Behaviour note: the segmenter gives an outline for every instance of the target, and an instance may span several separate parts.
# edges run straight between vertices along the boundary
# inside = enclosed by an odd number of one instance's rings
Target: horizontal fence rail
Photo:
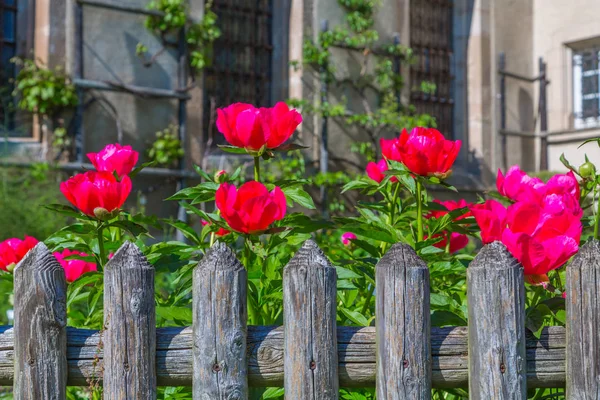
[[[472,399],[508,398],[525,399],[529,388],[566,387],[571,399],[599,399],[598,366],[600,321],[600,242],[592,240],[583,246],[567,267],[567,327],[546,327],[538,339],[525,330],[525,294],[523,268],[498,241],[484,247],[467,270],[470,327],[431,328],[430,320],[428,268],[409,245],[395,244],[376,266],[376,321],[373,327],[336,327],[336,270],[314,241],[308,240],[285,267],[283,279],[284,326],[247,326],[247,272],[227,246],[217,242],[206,254],[194,271],[193,304],[193,327],[178,328],[155,328],[154,270],[134,243],[125,243],[105,267],[104,330],[94,331],[66,327],[66,283],[63,270],[43,243],[38,244],[15,269],[15,327],[0,327],[0,385],[14,385],[15,399],[64,399],[66,385],[87,386],[91,381],[104,385],[104,399],[154,399],[157,386],[194,386],[194,398],[247,398],[250,387],[285,387],[288,398],[303,400],[338,399],[338,387],[376,387],[380,397],[388,399],[431,399],[431,388],[468,388]]]
[[[376,375],[376,329],[372,327],[337,327],[339,382],[341,387],[375,387]],[[431,335],[432,365],[432,383],[434,388],[468,388],[468,327],[444,328],[432,328]],[[251,387],[283,386],[284,368],[284,327],[249,326],[247,341],[248,382]],[[531,335],[527,336],[526,344],[527,360],[527,383],[529,387],[565,387],[565,329],[561,327],[550,327],[544,330],[539,340]],[[193,336],[191,327],[181,328],[157,328],[156,370],[158,386],[192,386],[192,350]],[[74,386],[85,385],[88,378],[102,378],[102,371],[104,351],[99,346],[101,335],[99,331],[67,328],[67,348],[68,384]],[[14,332],[12,327],[0,327],[0,386],[13,384],[14,342]]]

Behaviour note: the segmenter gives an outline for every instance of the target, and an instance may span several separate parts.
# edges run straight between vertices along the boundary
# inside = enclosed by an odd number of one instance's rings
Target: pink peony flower
[[[481,230],[483,243],[489,243],[495,240],[501,240],[514,257],[523,265],[527,281],[533,284],[542,284],[548,281],[547,273],[562,266],[566,262],[577,252],[582,231],[581,218],[583,214],[579,201],[580,191],[578,183],[573,173],[555,175],[546,183],[536,178],[531,178],[517,167],[511,167],[505,176],[499,171],[497,184],[498,192],[516,202],[506,209],[502,204],[492,199],[483,204],[470,207]]]
[[[457,157],[461,147],[461,140],[456,141],[446,140],[442,134],[435,129],[429,128],[416,127],[409,133],[404,129],[399,137],[392,140],[380,139],[380,143],[383,155],[386,159],[401,162],[412,172],[418,175],[425,176],[435,176],[443,179],[447,177],[451,174],[451,169]]]
[[[496,200],[487,200],[485,203],[472,205],[470,208],[475,219],[481,230],[481,237],[484,244],[492,243],[494,241],[501,241],[503,232],[506,227],[506,216],[507,212],[506,207]]]
[[[139,153],[133,150],[131,146],[122,146],[117,143],[108,145],[98,153],[88,153],[87,156],[96,169],[98,171],[103,172],[116,173],[120,178],[130,173],[133,169],[139,158]]]
[[[26,236],[23,240],[16,238],[8,239],[0,243],[0,269],[6,271],[12,271],[16,265],[24,258],[28,251],[35,247],[38,242],[38,240],[30,236]]]
[[[344,232],[346,233],[342,234],[341,239],[342,243],[346,246],[350,245],[352,240],[358,239],[357,238],[357,237],[354,233],[350,232]]]
[[[228,230],[220,227],[215,233],[215,235],[221,237],[227,235],[231,233],[232,232]],[[207,221],[203,220],[201,220],[201,224],[204,226],[211,225],[211,223]]]
[[[233,185],[228,183],[224,183],[220,185],[216,192],[215,199],[217,207],[220,211],[222,216],[232,229],[238,232],[249,234],[257,234],[269,228],[272,223],[283,218],[286,213],[286,200],[285,196],[279,187],[275,187],[271,192],[261,183],[254,181],[249,181],[244,184],[238,189]]]
[[[368,177],[376,182],[381,183],[386,177],[385,173],[389,168],[386,160],[382,159],[376,163],[374,162],[370,162],[367,164],[366,171]],[[397,177],[393,176],[390,180],[392,182],[397,182]]]
[[[271,149],[281,146],[293,133],[302,120],[302,116],[296,110],[290,110],[285,103],[280,102],[271,108],[257,108],[249,104],[241,103],[236,103],[222,109],[218,109],[217,128],[225,137],[228,143],[234,146],[253,151],[257,151],[264,147]]]
[[[87,257],[87,254],[74,250],[65,249],[61,252],[57,252],[53,253],[55,257],[60,264],[64,268],[67,282],[72,282],[78,279],[82,275],[87,272],[93,271],[97,271],[96,263],[86,261],[81,259],[68,258],[74,256]]]
[[[85,173],[76,175],[60,185],[60,189],[66,199],[86,215],[102,219],[110,217],[112,212],[118,210],[124,203],[131,191],[131,179],[125,175],[119,182],[111,172],[99,172],[89,171]]]
[[[441,201],[436,199],[435,202],[444,206],[448,211],[440,210],[435,210],[430,212],[426,217],[427,219],[432,218],[439,218],[449,213],[449,212],[457,209],[469,207],[471,205],[463,199],[456,201],[451,200],[445,201]],[[467,246],[469,241],[467,235],[456,232],[452,232],[450,235],[450,252],[453,253]],[[442,249],[446,248],[448,241],[448,232],[443,232],[432,236],[432,238],[441,237],[444,239],[434,244],[434,246]],[[464,214],[456,218],[455,220],[460,220],[468,217],[472,215],[470,211],[469,211]]]

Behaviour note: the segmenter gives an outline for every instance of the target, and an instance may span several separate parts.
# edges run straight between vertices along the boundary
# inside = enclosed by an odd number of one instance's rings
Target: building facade
[[[600,149],[593,144],[577,149],[582,140],[600,136],[600,22],[600,3],[596,0],[501,0],[383,0],[373,17],[382,43],[399,42],[412,48],[417,62],[399,71],[407,84],[400,95],[403,104],[412,103],[418,111],[432,114],[444,135],[463,141],[463,149],[455,170],[454,183],[465,188],[482,189],[492,185],[496,169],[517,164],[528,170],[565,170],[558,158],[563,153],[576,165],[582,163],[585,151],[591,159],[600,160]],[[325,20],[331,26],[342,23],[345,15],[337,0],[212,0],[212,8],[217,14],[222,35],[214,45],[214,63],[197,76],[187,76],[185,93],[189,95],[183,111],[177,98],[135,96],[131,90],[109,91],[85,88],[80,129],[83,133],[82,154],[117,139],[143,150],[153,141],[154,133],[185,117],[186,163],[223,162],[216,152],[206,151],[221,140],[214,127],[214,109],[238,100],[266,106],[289,98],[315,99],[321,87],[314,73],[290,65],[290,61],[301,60],[304,39],[317,37]],[[177,46],[168,46],[144,27],[144,15],[73,0],[0,0],[2,20],[1,55],[2,83],[7,86],[15,71],[8,61],[13,55],[32,56],[48,66],[62,65],[72,74],[79,71],[80,79],[128,88],[150,87],[172,92],[183,88]],[[41,133],[32,118],[19,114],[4,118],[4,135],[11,157],[36,158]],[[349,130],[331,121],[329,125],[329,151],[339,159],[352,158],[348,150],[351,142],[363,139],[359,130]],[[310,116],[303,125],[301,139],[314,148],[308,155],[318,163],[321,120]],[[332,53],[341,77],[358,68],[351,52],[337,50]],[[205,0],[190,0],[191,18],[200,19],[204,13]],[[147,6],[147,0],[100,1],[142,9]],[[436,92],[426,95],[415,89],[422,81],[435,82]],[[349,96],[348,90],[331,88],[329,100],[333,103]],[[136,55],[138,42],[148,48],[146,56]],[[545,66],[545,91],[541,90],[540,65]],[[148,65],[147,59],[161,51],[161,55]],[[343,162],[331,168],[345,168]]]

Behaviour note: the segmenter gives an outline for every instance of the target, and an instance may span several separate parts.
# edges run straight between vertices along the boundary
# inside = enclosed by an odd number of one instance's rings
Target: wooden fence
[[[567,267],[567,328],[547,327],[539,340],[526,333],[523,270],[500,242],[484,247],[467,270],[470,327],[430,328],[429,269],[408,245],[395,244],[376,266],[376,327],[336,327],[336,270],[314,242],[308,240],[284,269],[284,327],[247,326],[247,272],[229,249],[217,242],[194,270],[193,305],[194,322],[192,328],[155,328],[154,271],[136,246],[127,242],[105,266],[104,329],[100,332],[66,327],[66,284],[63,270],[44,245],[39,243],[15,269],[15,327],[0,327],[0,385],[14,385],[15,399],[64,399],[66,385],[86,385],[95,378],[104,385],[104,399],[154,399],[157,385],[192,385],[195,399],[246,399],[249,386],[284,386],[287,400],[337,399],[339,387],[376,387],[379,399],[431,399],[431,388],[468,387],[472,399],[526,399],[527,388],[566,386],[568,400],[600,399],[600,305],[600,243],[589,241]]]

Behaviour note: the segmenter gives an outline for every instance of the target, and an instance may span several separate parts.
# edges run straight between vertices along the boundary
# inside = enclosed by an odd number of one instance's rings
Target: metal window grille
[[[222,33],[221,37],[214,42],[213,61],[211,66],[205,69],[204,80],[204,121],[205,133],[209,129],[215,130],[208,125],[216,120],[216,115],[211,115],[211,103],[216,107],[223,107],[235,102],[241,102],[250,103],[256,106],[270,106],[270,100],[272,41],[272,20],[273,0],[213,0],[213,10],[218,16],[217,23]],[[215,135],[215,144],[223,143],[221,135]]]
[[[596,126],[600,125],[600,48],[595,48],[576,52],[573,56],[573,68],[574,108],[575,128],[583,128]]]
[[[411,100],[418,113],[426,113],[435,117],[438,129],[447,137],[453,137],[453,107],[451,62],[453,53],[452,42],[452,24],[453,4],[452,0],[420,0],[411,3],[410,12],[411,21],[410,28],[410,45],[414,52],[416,61],[411,67]],[[435,84],[435,90],[432,94],[423,90],[421,85],[425,82]]]
[[[13,80],[15,73],[14,65],[9,60],[16,55],[16,35],[17,5],[16,0],[0,0],[0,124],[4,129],[11,130],[15,130],[14,111],[11,98],[12,86],[11,78]]]

